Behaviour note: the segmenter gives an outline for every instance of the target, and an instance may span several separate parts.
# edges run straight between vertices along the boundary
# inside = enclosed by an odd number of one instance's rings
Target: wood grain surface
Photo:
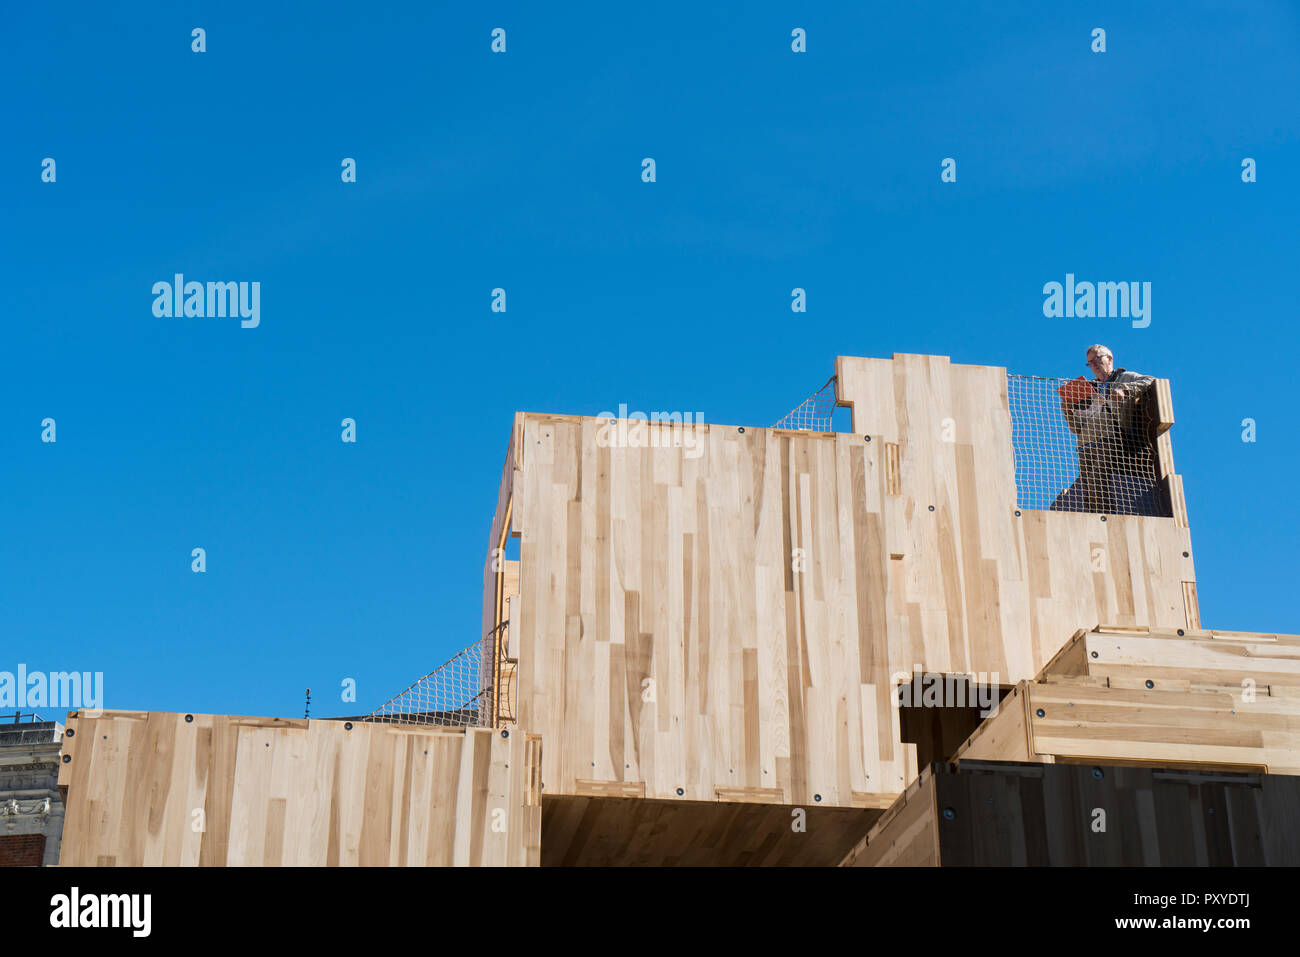
[[[96,717],[68,716],[58,783],[67,789],[60,865],[535,865],[540,862],[540,738],[483,729],[432,731],[405,726],[337,721],[111,711]]]
[[[957,759],[1124,762],[1163,767],[1212,767],[1300,775],[1300,636],[1220,631],[1183,631],[1105,625],[1079,633],[1047,664],[1038,679],[1021,683],[955,753]]]
[[[775,791],[786,803],[849,807],[888,800],[916,777],[915,747],[902,744],[893,697],[898,675],[922,671],[994,674],[1003,685],[1032,677],[1079,629],[1100,621],[1174,627],[1188,625],[1187,584],[1195,581],[1189,532],[1171,519],[1017,510],[1004,369],[950,364],[945,357],[897,356],[892,360],[840,358],[841,401],[852,402],[856,432],[833,434],[708,425],[693,433],[665,425],[637,424],[620,436],[602,419],[519,413],[507,461],[512,531],[520,537],[519,592],[509,604],[512,654],[518,655],[517,725],[544,735],[547,794],[577,794],[577,781],[642,781],[648,798],[715,800],[730,789]]]

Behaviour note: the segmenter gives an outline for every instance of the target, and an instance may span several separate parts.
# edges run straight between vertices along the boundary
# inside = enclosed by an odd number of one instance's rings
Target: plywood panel
[[[511,646],[518,658],[518,721],[545,735],[547,794],[576,794],[576,781],[644,782],[647,798],[712,800],[720,789],[775,789],[790,803],[854,806],[854,795],[899,793],[916,774],[914,749],[900,740],[893,676],[914,671],[984,674],[988,683],[1010,684],[1034,676],[1082,624],[1104,621],[1173,627],[1185,626],[1184,583],[1195,581],[1188,530],[1167,519],[1017,510],[1004,370],[951,364],[942,357],[900,356],[892,360],[840,359],[841,394],[853,396],[855,420],[870,434],[807,433],[705,425],[685,445],[667,428],[643,425],[613,442],[604,419],[520,414],[512,491],[522,554]]]
[[[891,660],[886,647],[865,643],[861,621],[883,621],[886,559],[879,515],[881,477],[869,452],[848,436],[818,436],[708,427],[701,455],[691,459],[675,449],[601,448],[596,442],[597,420],[538,421],[525,417],[525,467],[519,479],[526,512],[547,518],[522,525],[518,640],[520,722],[572,729],[567,749],[548,750],[547,793],[574,793],[575,782],[608,773],[611,780],[645,781],[647,795],[712,800],[718,788],[778,789],[792,801],[853,806],[853,792],[898,793],[909,772],[889,694],[864,696],[863,689],[888,688],[891,670],[910,669],[910,652]],[[579,484],[578,449],[600,447],[594,481]],[[553,518],[577,510],[573,522]]]
[[[476,729],[457,731],[371,723],[142,712],[106,712],[94,719],[73,713],[67,721],[59,783],[68,788],[60,864],[91,865],[106,861],[118,865],[536,865],[540,859],[540,757],[538,736]]]

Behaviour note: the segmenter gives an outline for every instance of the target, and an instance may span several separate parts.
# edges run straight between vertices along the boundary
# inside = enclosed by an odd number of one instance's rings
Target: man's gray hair
[[[1091,355],[1095,353],[1102,352],[1113,357],[1113,352],[1105,345],[1098,343],[1089,347],[1085,355]]]

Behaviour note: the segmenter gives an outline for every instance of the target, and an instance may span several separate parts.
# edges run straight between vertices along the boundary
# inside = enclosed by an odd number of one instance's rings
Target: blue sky
[[[1300,633],[1294,589],[1297,455],[1293,427],[1300,106],[1300,9],[1291,3],[1039,4],[750,4],[723,12],[704,5],[384,5],[187,3],[9,5],[0,44],[6,119],[0,181],[5,298],[0,356],[0,669],[104,671],[108,707],[296,716],[311,686],[314,715],[367,712],[480,635],[481,561],[514,410],[593,414],[619,407],[700,411],[709,422],[768,426],[827,379],[837,354],[933,353],[1043,376],[1080,376],[1087,344],[1107,342],[1123,366],[1173,380],[1176,464],[1186,483],[1203,619],[1208,627]],[[1153,322],[1044,318],[1042,285],[1070,272],[1082,279],[1151,281]],[[261,323],[154,317],[150,287],[180,271],[190,279],[261,282]],[[807,314],[789,311],[793,287],[807,289]],[[340,182],[341,158],[357,159],[357,183]],[[207,549],[207,573],[190,572],[192,547]],[[339,441],[342,418],[357,420],[358,443]],[[942,158],[957,159],[957,183],[940,183]],[[57,444],[39,441],[43,418],[57,420]],[[345,677],[357,679],[357,703],[337,699]],[[492,28],[507,30],[507,53],[490,52]],[[207,30],[207,53],[191,52],[191,28]],[[1257,160],[1258,183],[1241,182],[1242,158]],[[490,311],[492,288],[506,288],[508,312]],[[1090,51],[1092,28],[1107,29],[1107,52]],[[808,53],[790,51],[793,28],[806,29]],[[42,158],[56,159],[57,182],[41,183]],[[640,181],[645,156],[657,160],[657,183]],[[1257,420],[1257,442],[1240,441],[1245,417]]]

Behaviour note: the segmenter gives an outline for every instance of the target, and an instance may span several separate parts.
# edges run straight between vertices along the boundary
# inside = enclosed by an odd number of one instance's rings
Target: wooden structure
[[[839,359],[839,402],[853,407],[853,433],[832,434],[706,425],[696,427],[522,413],[515,418],[485,564],[484,633],[509,620],[508,666],[518,674],[508,693],[517,724],[546,740],[543,775],[548,796],[632,795],[652,799],[882,809],[917,776],[915,750],[903,742],[893,696],[898,674],[925,671],[987,673],[1008,684],[1034,677],[1083,621],[1110,621],[1176,628],[1198,622],[1189,530],[1177,519],[1018,510],[1005,369],[951,364],[945,357],[899,355],[892,359]],[[508,535],[520,538],[518,585],[509,587],[498,560]],[[1095,571],[1098,551],[1106,554],[1106,573]]]
[[[1131,626],[1099,626],[1078,631],[1033,681],[1020,681],[968,738],[918,778],[843,860],[850,866],[918,866],[1028,864],[1300,864],[1300,844],[1293,823],[1300,796],[1300,636]],[[1098,830],[1090,808],[1108,813],[1118,828]],[[930,722],[934,728],[958,724],[940,713]]]
[[[94,718],[68,714],[59,781],[67,806],[60,863],[64,865],[537,865],[540,857],[540,741],[534,736],[490,730],[445,731],[361,722],[110,711]]]
[[[937,763],[924,771],[895,806],[843,857],[842,866],[1071,866],[1094,865],[1151,866],[1300,866],[1300,831],[1293,825],[1300,800],[1300,777],[1103,765],[1055,765],[963,761],[960,766]]]
[[[1250,821],[1271,841],[1290,785],[1270,783],[1277,771],[1300,774],[1300,638],[1202,631],[1182,484],[1173,469],[1169,383],[1159,380],[1147,401],[1157,471],[1169,518],[1019,508],[1006,370],[950,363],[944,356],[838,359],[837,401],[852,408],[852,432],[834,433],[519,413],[513,423],[484,560],[480,693],[474,709],[492,729],[451,731],[401,725],[121,713],[71,721],[62,777],[70,799],[63,863],[838,864],[1045,863],[1138,860],[1114,841],[1081,843],[1064,808],[1097,788],[1086,775],[1102,767],[1109,801],[1147,806],[1246,795],[1245,771],[1269,794]],[[1141,863],[1293,860],[1285,839],[1262,849],[1234,831],[1226,851],[1218,831],[1189,823],[1182,831],[1116,831],[1141,838]],[[1020,837],[995,853],[944,826],[945,788],[976,788],[979,775],[1019,794],[978,819]],[[963,674],[1002,697],[997,712],[899,705],[899,686],[916,674]],[[1187,778],[1185,767],[1231,769],[1239,778]],[[1049,800],[1045,835],[1022,809]],[[1245,678],[1254,684],[1249,708],[1238,704]],[[193,810],[204,809],[206,829],[190,831]],[[1019,770],[991,769],[989,760],[1029,764]]]

